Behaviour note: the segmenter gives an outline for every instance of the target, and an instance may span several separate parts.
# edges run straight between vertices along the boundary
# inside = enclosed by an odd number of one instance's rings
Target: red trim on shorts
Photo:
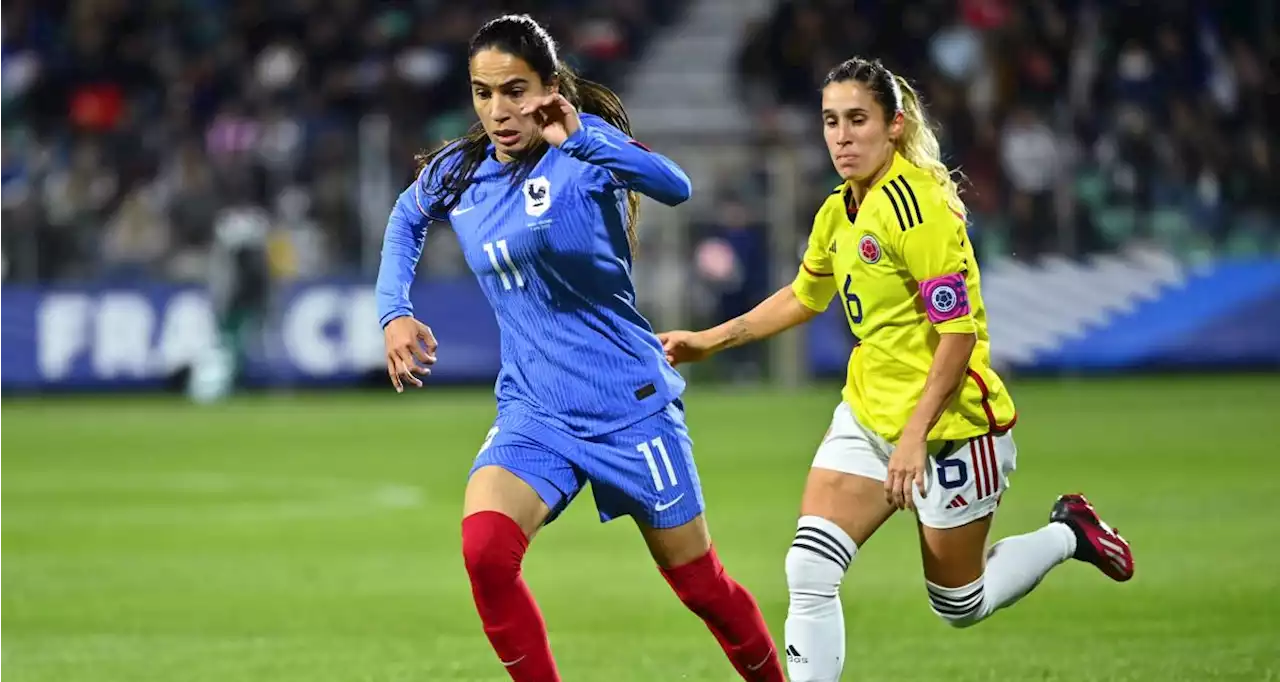
[[[975,484],[976,497],[975,501],[985,499],[999,492],[1000,486],[1000,476],[993,436],[986,434],[969,440],[971,462]]]
[[[981,392],[981,403],[988,420],[990,429],[990,433],[999,434],[1005,433],[1012,429],[1017,420],[1017,412],[1007,424],[1001,425],[996,419],[994,413],[989,401],[990,395],[989,389],[982,377],[976,371],[971,368],[967,368],[966,371],[969,377],[974,380]]]
[[[810,269],[806,264],[802,262],[801,267],[810,275],[816,277],[832,277],[834,273],[824,273],[816,272]]]
[[[989,467],[989,478],[988,476],[989,490],[988,495],[996,494],[1000,488],[1001,479],[996,454],[996,450],[993,437],[989,434],[984,436],[986,447],[987,463]]]
[[[978,452],[982,454],[982,499],[987,499],[991,494],[991,489],[996,487],[992,485],[991,476],[991,446],[987,442],[987,436],[978,436]]]
[[[969,443],[971,462],[975,483],[976,496],[975,501],[982,499],[984,497],[983,488],[983,479],[982,470],[979,464],[978,449],[978,439],[970,438]]]

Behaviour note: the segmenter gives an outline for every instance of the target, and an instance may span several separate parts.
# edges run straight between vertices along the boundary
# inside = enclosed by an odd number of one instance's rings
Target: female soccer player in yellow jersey
[[[965,226],[965,209],[917,97],[909,84],[878,63],[855,57],[829,72],[822,91],[824,136],[833,162],[844,181],[819,208],[796,280],[744,315],[709,330],[660,334],[671,363],[698,361],[720,350],[765,338],[814,318],[837,296],[858,342],[850,357],[846,384],[827,433],[817,450],[803,496],[798,529],[785,561],[791,600],[784,635],[791,682],[838,680],[845,657],[844,622],[837,590],[859,547],[898,509],[913,509],[917,517],[928,599],[934,612],[954,627],[969,627],[1028,593],[1053,567],[1072,557],[1094,564],[1113,580],[1126,581],[1134,574],[1130,545],[1099,518],[1083,495],[1063,495],[1053,507],[1048,525],[1034,532],[1002,540],[986,551],[986,541],[994,513],[1015,467],[1014,404],[1003,382],[990,367],[989,341],[978,268]]]

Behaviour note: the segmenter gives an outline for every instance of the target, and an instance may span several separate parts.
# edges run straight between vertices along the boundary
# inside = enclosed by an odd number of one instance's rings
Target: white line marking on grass
[[[208,472],[47,472],[10,477],[6,483],[7,505],[4,526],[40,526],[52,524],[91,525],[137,524],[142,525],[164,525],[250,523],[351,517],[419,507],[426,501],[421,488],[397,483],[369,482],[319,477],[265,476]],[[43,500],[38,508],[29,507],[19,500],[30,495],[59,497],[55,505]]]

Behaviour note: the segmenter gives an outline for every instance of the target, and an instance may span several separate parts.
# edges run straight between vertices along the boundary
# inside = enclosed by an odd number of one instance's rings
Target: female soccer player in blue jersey
[[[672,162],[632,141],[622,103],[609,89],[577,77],[558,61],[554,41],[532,18],[503,16],[484,25],[469,42],[471,91],[479,123],[468,135],[425,157],[417,180],[398,197],[387,227],[377,287],[378,306],[385,333],[388,374],[398,392],[406,382],[417,387],[436,359],[437,343],[428,327],[413,318],[408,293],[429,220],[449,220],[494,311],[500,328],[502,364],[496,386],[499,415],[480,446],[466,490],[461,544],[478,611],[492,646],[514,681],[543,682],[559,679],[539,609],[520,575],[527,542],[590,482],[602,522],[625,514],[634,517],[660,570],[681,600],[704,620],[744,680],[783,681],[781,665],[753,596],[726,574],[713,550],[703,516],[703,500],[680,398],[685,382],[670,366],[650,325],[637,311],[631,273],[638,191],[670,206],[686,201],[692,191],[687,176]]]
[[[1134,572],[1129,544],[1101,520],[1083,495],[1064,495],[1055,503],[1047,526],[985,547],[993,516],[1016,464],[1014,401],[991,365],[979,270],[966,229],[964,210],[954,179],[940,159],[938,144],[912,87],[878,62],[852,58],[832,69],[825,82],[821,118],[832,162],[844,180],[820,207],[795,281],[743,316],[703,332],[677,331],[660,335],[672,362],[699,360],[723,348],[765,338],[812,319],[838,297],[854,335],[860,340],[851,356],[841,403],[815,456],[803,496],[797,532],[785,563],[791,601],[785,628],[788,669],[791,682],[836,682],[845,661],[844,623],[838,588],[859,549],[897,509],[916,512],[928,598],[935,613],[952,626],[968,627],[1024,596],[1054,567],[1072,557],[1092,563],[1116,581],[1128,580]]]

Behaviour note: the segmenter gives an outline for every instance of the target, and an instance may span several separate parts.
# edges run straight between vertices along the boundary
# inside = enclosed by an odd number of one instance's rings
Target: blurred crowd
[[[215,241],[265,240],[274,276],[352,273],[368,267],[371,255],[362,203],[383,216],[394,197],[382,193],[410,180],[393,176],[370,191],[360,175],[366,167],[409,172],[414,150],[463,131],[472,120],[465,65],[467,40],[483,21],[508,11],[531,11],[560,39],[562,57],[590,78],[614,82],[680,8],[680,0],[542,0],[535,2],[488,0],[271,0],[6,0],[3,23],[3,265],[5,281],[132,280],[151,278],[204,281]],[[361,134],[382,130],[389,157],[363,164]]]
[[[484,20],[506,11],[531,11],[561,40],[562,56],[589,77],[617,85],[656,34],[677,20],[683,0],[380,0],[17,0],[5,3],[3,26],[3,230],[0,241],[5,281],[170,279],[205,281],[218,243],[262,239],[274,278],[369,272],[375,260],[381,222],[415,150],[460,133],[472,122],[465,69],[465,41]],[[855,0],[784,0],[742,37],[738,66],[744,78],[743,103],[764,135],[793,134],[811,147],[799,230],[835,179],[823,154],[815,120],[821,79],[829,67],[854,54],[875,56],[918,85],[938,126],[948,163],[962,168],[975,238],[985,251],[1032,259],[1047,252],[1085,253],[1150,239],[1182,253],[1253,252],[1280,249],[1280,183],[1273,121],[1280,120],[1280,7],[1269,0]],[[765,231],[752,192],[740,192],[695,221],[695,239],[718,237],[692,250],[696,271],[734,284],[720,289],[740,306],[758,299],[769,285]],[[460,270],[456,249],[429,249],[427,267],[446,274]],[[787,114],[802,124],[784,132]]]
[[[1270,0],[921,0],[905,3],[888,0],[785,0],[744,38],[739,65],[748,85],[742,90],[764,127],[779,119],[778,109],[800,112],[816,132],[821,80],[830,67],[853,54],[875,57],[917,85],[940,130],[946,160],[968,176],[965,198],[985,250],[1030,259],[1049,251],[1080,254],[1148,239],[1192,256],[1196,251],[1251,253],[1280,248],[1280,191],[1275,120],[1280,120],[1280,6]],[[815,183],[818,193],[839,181],[830,175],[831,183]]]

